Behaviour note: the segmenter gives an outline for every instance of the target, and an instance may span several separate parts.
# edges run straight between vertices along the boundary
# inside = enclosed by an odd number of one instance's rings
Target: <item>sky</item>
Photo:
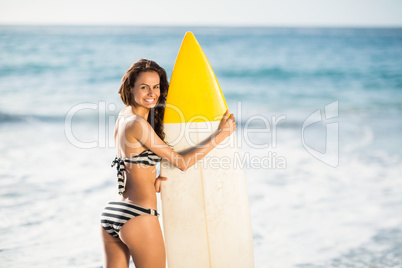
[[[0,0],[0,24],[57,25],[178,25],[235,26],[355,26],[359,27],[372,26],[385,27],[390,26],[402,27],[402,0],[241,0],[205,0],[201,1],[181,0],[76,0]]]

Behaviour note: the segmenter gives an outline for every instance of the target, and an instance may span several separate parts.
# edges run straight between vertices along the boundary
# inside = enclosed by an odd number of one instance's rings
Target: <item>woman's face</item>
[[[134,99],[135,103],[135,106],[139,105],[149,109],[154,108],[159,98],[160,94],[160,79],[158,73],[153,71],[147,72],[141,72],[138,76],[134,85],[133,92]]]

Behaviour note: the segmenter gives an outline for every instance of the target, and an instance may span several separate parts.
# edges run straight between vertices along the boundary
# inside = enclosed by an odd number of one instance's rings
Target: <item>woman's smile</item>
[[[156,98],[147,98],[149,99],[144,99],[145,101],[151,103],[156,102]]]

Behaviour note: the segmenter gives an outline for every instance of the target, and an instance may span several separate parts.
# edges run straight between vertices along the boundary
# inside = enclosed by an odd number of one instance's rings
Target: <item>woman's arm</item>
[[[139,118],[135,120],[130,124],[129,129],[130,134],[142,144],[156,154],[165,159],[178,168],[183,171],[194,165],[198,161],[202,159],[207,154],[220,143],[232,134],[236,129],[236,123],[233,114],[229,116],[229,110],[224,114],[216,132],[211,135],[208,139],[189,152],[182,155],[175,152],[159,138],[147,121],[143,118]]]

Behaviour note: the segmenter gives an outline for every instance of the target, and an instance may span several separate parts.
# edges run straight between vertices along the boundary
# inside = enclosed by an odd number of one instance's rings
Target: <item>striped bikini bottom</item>
[[[105,231],[114,237],[119,237],[119,232],[123,225],[129,220],[133,218],[138,216],[150,214],[150,215],[159,216],[158,212],[155,210],[147,208],[127,202],[122,201],[114,202],[113,201],[108,203],[108,204],[104,209],[101,216],[101,224]]]

